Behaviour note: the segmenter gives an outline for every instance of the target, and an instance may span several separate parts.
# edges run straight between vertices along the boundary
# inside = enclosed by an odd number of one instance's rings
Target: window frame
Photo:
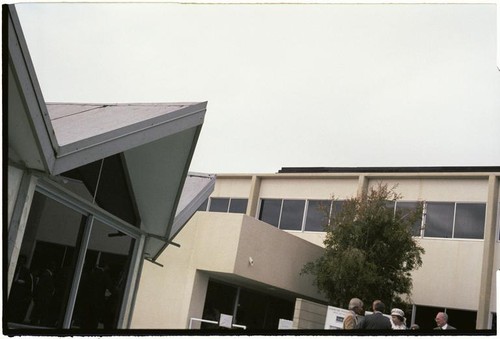
[[[124,329],[129,328],[132,316],[133,307],[137,290],[139,275],[142,265],[142,252],[143,252],[147,235],[144,231],[137,227],[132,225],[73,193],[52,180],[43,176],[33,175],[35,179],[34,187],[34,191],[86,217],[82,239],[78,242],[79,250],[77,256],[75,271],[72,278],[70,290],[66,305],[65,313],[63,322],[61,326],[62,330],[70,329],[77,297],[78,289],[81,280],[85,258],[85,254],[88,249],[92,228],[95,220],[96,220],[134,239],[134,247],[130,255],[131,255],[123,298],[118,317],[117,325],[117,329]],[[29,214],[33,201],[30,201],[30,207],[25,213]]]
[[[423,216],[423,220],[424,226],[421,232],[421,238],[429,239],[450,240],[456,240],[479,241],[484,241],[484,231],[486,220],[486,210],[485,211],[485,217],[482,223],[483,231],[483,238],[471,238],[455,237],[455,233],[457,210],[457,205],[460,204],[464,205],[469,204],[484,204],[486,209],[487,203],[479,201],[424,201]],[[430,237],[425,235],[425,231],[427,226],[428,203],[449,203],[453,204],[453,219],[451,237],[448,238],[444,237]],[[500,233],[499,236],[500,239]]]

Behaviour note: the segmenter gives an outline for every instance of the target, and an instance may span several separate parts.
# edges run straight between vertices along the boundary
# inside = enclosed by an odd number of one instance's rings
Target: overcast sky
[[[208,101],[208,110],[191,167],[191,171],[217,173],[276,172],[282,167],[472,166],[500,166],[500,74],[496,62],[496,8],[494,4],[425,5],[421,4],[373,5],[210,5],[154,3],[102,4],[55,3],[51,4],[19,4],[17,9],[45,100],[49,102],[111,103]]]

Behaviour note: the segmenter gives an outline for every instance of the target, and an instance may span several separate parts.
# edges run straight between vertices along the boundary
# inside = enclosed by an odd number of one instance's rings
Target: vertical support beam
[[[117,327],[119,329],[126,329],[130,328],[134,308],[143,265],[144,263],[144,251],[146,240],[145,235],[141,235],[139,239],[135,239],[135,246],[131,261],[125,289],[123,296],[122,295],[123,300]]]
[[[492,284],[494,268],[494,260],[496,237],[496,229],[498,210],[499,183],[497,175],[490,175],[488,183],[488,198],[486,206],[486,217],[484,233],[484,241],[482,265],[479,298],[478,309],[476,321],[476,329],[487,329],[489,325],[490,302],[492,291]]]
[[[17,195],[15,204],[8,229],[8,282],[8,288],[7,292],[9,293],[14,275],[17,262],[24,235],[36,185],[36,178],[32,176],[29,172],[25,172],[22,177],[19,189]]]
[[[84,266],[86,254],[91,235],[94,218],[93,216],[89,216],[86,220],[85,225],[79,246],[76,247],[79,249],[74,275],[73,276],[72,284],[65,314],[62,326],[62,328],[67,329],[71,328],[71,322],[75,305],[82,273]]]
[[[251,217],[256,217],[257,210],[260,193],[261,179],[259,176],[253,175],[252,177],[250,194],[246,212],[246,216],[247,215]]]
[[[369,181],[366,175],[364,174],[360,174],[358,178],[358,183],[357,196],[360,197],[365,193],[368,191],[368,185]]]

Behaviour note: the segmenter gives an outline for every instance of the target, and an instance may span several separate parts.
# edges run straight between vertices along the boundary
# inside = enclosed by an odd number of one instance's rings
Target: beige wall
[[[211,196],[214,197],[225,197],[240,198],[244,198],[248,197],[250,193],[251,181],[251,177],[243,178],[239,178],[237,177],[230,180],[224,180],[216,181],[217,183]]]
[[[272,288],[281,288],[314,299],[323,299],[312,285],[310,276],[299,276],[300,270],[307,261],[313,260],[322,252],[321,248],[255,219],[242,214],[203,212],[197,212],[174,240],[182,246],[180,248],[169,246],[157,260],[164,268],[145,261],[138,290],[132,321],[131,328],[183,329],[187,328],[191,317],[201,318],[209,276],[212,271],[267,284]],[[254,265],[250,265],[248,258],[253,257]]]
[[[325,327],[325,323],[328,310],[328,306],[316,303],[306,300],[298,298],[296,301],[295,306],[293,320],[293,329],[310,330],[312,329],[317,330],[323,330]]]
[[[477,309],[480,283],[484,241],[480,240],[436,239],[424,238],[419,240],[427,252],[423,257],[424,265],[413,274],[414,280],[413,300],[415,304],[473,310]],[[488,202],[488,174],[460,173],[445,174],[439,173],[396,174],[381,174],[366,174],[369,188],[381,182],[397,186],[395,190],[402,195],[402,200],[421,201],[478,202]],[[330,199],[332,192],[339,199],[355,196],[358,189],[359,175],[324,174],[261,174],[260,198]],[[315,232],[287,231],[292,235],[311,242],[323,247],[324,232]],[[223,188],[230,185],[232,178],[219,175],[217,185],[221,185],[218,193],[228,197]],[[500,269],[500,243],[496,240],[495,262],[494,266],[495,270]],[[491,304],[492,311],[496,306],[496,277],[494,277]]]
[[[311,277],[297,275],[304,263],[320,255],[324,232],[283,232],[254,218],[239,214],[198,212],[174,240],[181,244],[181,248],[169,247],[158,260],[166,266],[161,268],[149,263],[145,264],[141,280],[132,324],[132,328],[186,328],[190,317],[201,317],[210,272],[220,272],[305,295],[303,299],[321,299],[310,281]],[[426,252],[423,258],[423,266],[413,274],[414,289],[412,299],[415,304],[471,310],[477,310],[478,306],[484,240],[470,240],[418,238]],[[440,177],[439,173],[430,175],[386,175],[368,176],[368,185],[374,185],[379,181],[399,185],[395,190],[403,195],[403,200],[451,201],[464,202],[486,202],[488,195],[488,176],[454,175]],[[319,175],[276,175],[261,175],[260,198],[328,199],[333,192],[337,198],[343,199],[354,196],[358,192],[359,181],[357,176]],[[213,196],[226,197],[247,197],[251,190],[251,176],[219,176]],[[500,242],[496,241],[494,264],[495,271],[499,269]],[[493,293],[491,301],[491,309],[496,310],[496,277],[494,277]],[[253,258],[253,265],[249,265],[249,257]]]
[[[299,275],[300,270],[307,262],[312,261],[322,255],[323,249],[293,235],[279,230],[272,226],[248,216],[244,216],[244,221],[242,226],[238,251],[235,264],[234,273],[240,276],[265,283],[270,285],[317,299],[324,299],[312,285],[312,277],[308,275]],[[250,256],[253,260],[253,265],[248,264]]]
[[[477,310],[480,284],[482,256],[483,250],[483,240],[468,241],[445,239],[418,239],[426,252],[423,256],[423,263],[422,267],[413,272],[413,294],[412,298],[415,304],[433,306],[445,306],[451,308]]]
[[[326,178],[322,179],[314,178],[306,178],[302,179],[285,177],[281,178],[266,178],[262,180],[260,194],[261,198],[318,199],[329,199],[333,193],[337,199],[345,199],[356,195],[358,179],[348,178],[344,179],[334,178]]]
[[[398,179],[371,179],[368,187],[372,187],[381,181],[388,184],[391,187],[397,185],[395,191],[402,195],[402,200],[431,201],[477,202],[486,202],[488,189],[488,179],[438,179],[434,178],[418,179],[407,179],[402,178]]]

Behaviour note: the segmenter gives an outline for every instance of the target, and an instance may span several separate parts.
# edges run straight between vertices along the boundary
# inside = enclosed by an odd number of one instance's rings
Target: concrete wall
[[[412,273],[413,281],[413,292],[412,299],[415,304],[440,307],[444,306],[452,308],[471,310],[477,310],[480,284],[483,247],[483,241],[473,241],[429,239],[418,239],[426,252],[423,256],[423,266]]]
[[[210,273],[225,274],[230,280],[232,275],[239,281],[259,282],[268,286],[272,289],[284,289],[309,298],[323,300],[323,298],[312,285],[311,276],[300,276],[299,272],[305,263],[316,258],[322,253],[321,248],[255,219],[242,214],[203,212],[197,212],[174,240],[182,246],[180,248],[169,246],[157,260],[164,268],[145,261],[138,290],[132,321],[131,328],[174,329],[187,329],[191,317],[201,318]],[[249,257],[253,257],[253,266],[249,262]]]
[[[317,330],[323,330],[325,325],[326,317],[328,309],[328,306],[299,298],[297,298],[295,305],[292,329]]]
[[[412,298],[414,303],[419,305],[440,306],[477,311],[482,268],[484,240],[439,239],[424,238],[418,240],[427,252],[423,257],[423,266],[413,273],[414,288]],[[390,186],[397,185],[395,190],[402,195],[402,200],[413,201],[488,202],[488,176],[484,174],[452,174],[434,173],[400,174],[380,173],[382,174],[367,174],[367,186],[372,187],[381,182],[386,183]],[[329,199],[333,193],[339,200],[355,196],[359,187],[358,174],[324,174],[270,174],[260,175],[260,198]],[[289,234],[322,246],[325,234],[321,232],[288,231]],[[229,192],[224,192],[224,187],[232,187],[232,176],[218,175],[216,187],[219,185],[218,195],[229,196]],[[494,270],[500,269],[499,249],[500,245],[497,239],[495,247]],[[494,276],[491,303],[492,311],[496,306],[496,279]]]
[[[311,298],[323,300],[323,296],[317,293],[316,288],[312,286],[312,275],[298,275],[302,268],[306,263],[314,260],[323,254],[323,248],[312,244],[291,234],[282,231],[263,222],[247,216],[243,216],[243,222],[234,271],[237,275],[296,293],[307,295]],[[253,265],[248,264],[250,256],[253,260]]]

